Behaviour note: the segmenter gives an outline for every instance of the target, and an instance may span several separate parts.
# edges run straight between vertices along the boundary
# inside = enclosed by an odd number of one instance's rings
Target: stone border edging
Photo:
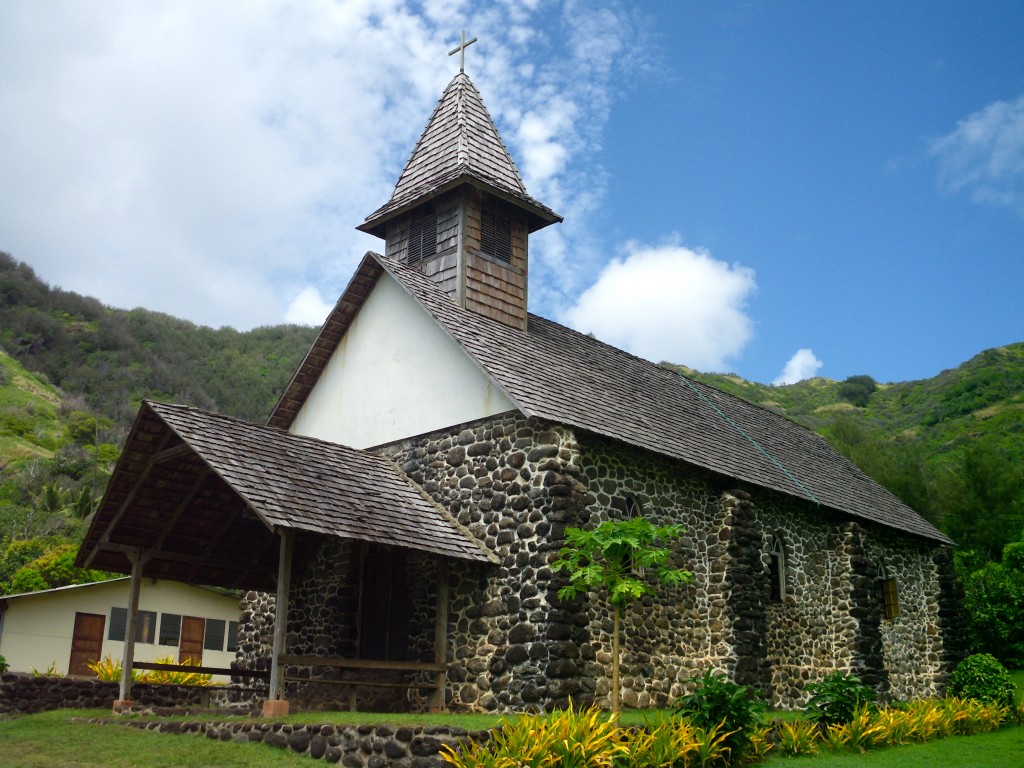
[[[473,731],[451,726],[418,726],[303,724],[290,724],[278,722],[249,722],[127,720],[119,718],[74,718],[79,722],[123,725],[161,733],[194,734],[221,741],[263,743],[334,763],[339,763],[347,768],[440,768],[446,764],[440,756],[441,745],[447,744],[453,747],[464,741],[485,742],[491,739],[491,731]]]

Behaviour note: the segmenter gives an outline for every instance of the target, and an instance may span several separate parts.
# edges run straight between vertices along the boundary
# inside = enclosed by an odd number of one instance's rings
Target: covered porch
[[[261,617],[250,616],[249,634],[240,633],[238,673],[253,675],[269,671],[269,690],[264,712],[277,715],[289,709],[285,693],[314,683],[345,687],[350,705],[356,704],[355,690],[419,689],[429,691],[431,707],[444,708],[448,650],[448,574],[452,564],[488,564],[495,557],[387,459],[377,455],[181,406],[145,402],[141,407],[111,481],[79,552],[78,565],[132,575],[119,708],[130,702],[139,588],[147,577],[273,594],[273,607]]]

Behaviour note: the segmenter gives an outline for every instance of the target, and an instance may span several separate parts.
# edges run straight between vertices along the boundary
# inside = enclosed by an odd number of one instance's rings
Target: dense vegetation
[[[736,376],[687,372],[700,380],[782,414],[825,436],[831,444],[884,486],[955,539],[963,550],[973,550],[984,560],[1000,560],[1004,546],[1018,538],[1024,526],[1024,342],[984,351],[960,366],[925,380],[880,385],[868,376],[854,376],[842,382],[816,378],[785,386],[771,386],[748,382]]]
[[[53,586],[93,576],[70,571],[67,564],[116,460],[119,448],[144,397],[195,405],[259,423],[266,418],[314,338],[317,329],[298,326],[265,327],[242,333],[230,328],[212,329],[142,309],[126,311],[106,307],[96,300],[46,285],[25,265],[0,252],[0,593],[19,587]],[[762,385],[734,376],[683,371],[700,380],[782,414],[823,435],[832,445],[960,543],[958,566],[967,585],[977,646],[1010,663],[1024,655],[1024,562],[1017,546],[1004,555],[1004,547],[1019,541],[1024,530],[1024,342],[982,352],[960,366],[926,380],[883,384],[864,374],[839,382],[817,378],[786,386]]]
[[[243,334],[230,328],[211,329],[142,309],[126,311],[106,307],[96,300],[46,285],[25,265],[0,252],[0,594],[92,581],[99,573],[75,571],[71,566],[87,520],[101,494],[142,399],[148,398],[185,403],[258,422],[265,420],[315,336],[316,329],[294,325],[259,328]]]

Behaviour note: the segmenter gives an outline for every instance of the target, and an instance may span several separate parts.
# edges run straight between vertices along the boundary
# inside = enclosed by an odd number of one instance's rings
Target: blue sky
[[[288,320],[318,323],[340,292],[363,252],[381,245],[352,228],[386,199],[436,100],[458,67],[446,54],[463,27],[480,41],[467,51],[467,66],[533,195],[567,217],[531,241],[531,309],[643,355],[766,382],[867,373],[884,382],[933,376],[986,348],[1024,340],[1024,4],[1017,2],[708,2],[312,0],[300,3],[7,0],[0,13],[0,248],[29,263],[45,281],[119,307],[147,306],[201,323],[245,328]]]

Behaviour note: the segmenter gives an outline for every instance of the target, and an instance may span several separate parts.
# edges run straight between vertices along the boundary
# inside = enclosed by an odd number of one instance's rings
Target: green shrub
[[[4,656],[0,655],[0,674],[4,673],[9,669],[9,665]]]
[[[722,741],[729,749],[734,761],[740,761],[750,748],[750,737],[755,727],[760,724],[762,716],[766,708],[749,686],[734,684],[723,674],[715,674],[708,670],[699,680],[696,688],[691,694],[678,698],[674,705],[674,714],[687,719],[695,726],[709,732],[719,726],[729,735]]]
[[[859,709],[869,706],[875,700],[875,691],[862,683],[858,677],[852,674],[836,671],[819,683],[811,683],[805,688],[811,695],[807,707],[807,713],[812,720],[826,726],[843,724],[851,722]]]
[[[1013,706],[1015,688],[1008,672],[1002,664],[991,654],[981,653],[969,656],[959,663],[951,675],[947,689],[947,695],[990,703],[1002,707],[1009,707]]]

